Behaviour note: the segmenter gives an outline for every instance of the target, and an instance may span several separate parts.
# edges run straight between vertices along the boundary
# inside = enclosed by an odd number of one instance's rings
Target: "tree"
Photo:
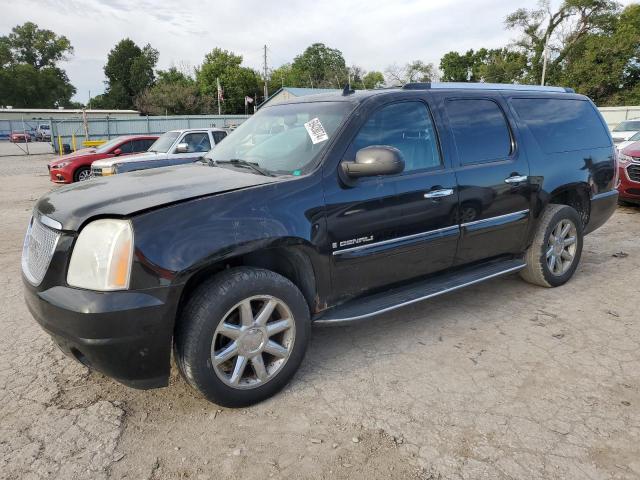
[[[196,81],[202,95],[217,98],[217,83],[219,79],[223,92],[222,113],[244,113],[244,102],[245,96],[253,97],[258,92],[262,91],[262,82],[258,73],[253,69],[242,66],[242,57],[226,50],[216,48],[205,56],[204,62],[196,71]]]
[[[135,99],[135,105],[141,113],[149,115],[162,115],[166,114],[177,115],[188,115],[210,113],[213,109],[214,97],[202,94],[194,78],[174,66],[165,71],[157,71],[157,80],[153,86],[147,89]]]
[[[385,71],[387,79],[387,83],[396,86],[417,82],[427,82],[436,81],[438,77],[435,66],[431,63],[426,63],[420,60],[415,60],[403,66],[398,66],[397,64],[393,64],[387,67]]]
[[[74,51],[66,37],[56,35],[53,31],[41,29],[34,23],[28,22],[23,25],[14,27],[9,35],[0,37],[0,105],[10,105],[18,107],[31,107],[50,108],[58,106],[70,106],[72,97],[76,90],[70,83],[65,71],[57,67],[57,63],[67,58]]]
[[[94,104],[112,108],[134,108],[135,98],[152,85],[155,79],[154,69],[158,59],[158,52],[148,44],[142,48],[138,46],[131,40],[127,38],[122,40],[109,52],[104,71],[107,78],[107,87],[104,95],[95,98]]]
[[[548,83],[556,83],[561,74],[564,60],[573,52],[585,36],[605,30],[614,22],[615,16],[619,14],[619,5],[612,0],[564,0],[557,11],[553,12],[550,7],[550,0],[543,0],[538,9],[528,9],[520,8],[508,16],[505,21],[507,28],[521,31],[520,37],[514,45],[516,49],[527,56],[527,67],[526,80],[530,83],[540,83],[542,74],[545,44],[548,45],[549,58],[546,76]]]
[[[632,105],[640,103],[640,65],[638,61],[640,57],[640,5],[632,4],[627,7],[608,29],[598,33],[586,35],[566,57],[564,69],[561,76],[561,82],[571,86],[579,92],[589,96],[599,105],[618,105],[623,104]]]
[[[363,76],[362,81],[363,84],[366,89],[370,89],[379,88],[385,85],[385,81],[384,76],[382,72],[376,71],[370,71]]]
[[[288,86],[306,87],[317,88],[340,88],[348,82],[348,71],[341,51],[328,47],[322,43],[315,43],[305,49],[303,53],[295,57],[293,63],[292,62],[289,80],[294,85],[285,85]]]

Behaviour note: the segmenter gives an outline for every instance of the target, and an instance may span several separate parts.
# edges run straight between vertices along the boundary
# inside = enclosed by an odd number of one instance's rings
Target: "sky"
[[[441,56],[450,50],[462,51],[483,47],[492,48],[504,46],[515,38],[516,32],[504,29],[504,18],[519,7],[534,8],[538,0],[324,0],[313,3],[306,0],[289,0],[285,2],[252,0],[219,1],[207,0],[35,0],[28,1],[0,0],[0,35],[7,35],[14,26],[30,21],[68,37],[74,48],[74,56],[62,64],[77,92],[74,99],[83,102],[105,90],[103,67],[108,53],[119,40],[128,36],[140,46],[149,43],[161,53],[157,68],[164,69],[174,65],[198,66],[206,53],[217,47],[242,55],[246,66],[261,69],[263,61],[263,45],[267,45],[268,67],[273,68],[290,61],[311,44],[319,41],[342,52],[348,65],[358,65],[367,70],[383,70],[392,63],[402,64],[418,59],[438,65]]]

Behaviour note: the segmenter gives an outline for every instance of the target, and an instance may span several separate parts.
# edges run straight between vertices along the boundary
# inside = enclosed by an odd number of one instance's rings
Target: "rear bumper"
[[[25,299],[29,310],[36,320],[66,354],[86,365],[130,387],[144,389],[167,386],[169,377],[172,334],[180,291],[174,287],[163,287],[140,291],[98,292],[58,286],[39,292],[24,279],[25,289]]]
[[[604,224],[613,214],[617,208],[618,194],[618,190],[613,190],[594,195],[591,200],[591,207],[589,221],[585,228],[584,234],[587,234],[595,230]]]

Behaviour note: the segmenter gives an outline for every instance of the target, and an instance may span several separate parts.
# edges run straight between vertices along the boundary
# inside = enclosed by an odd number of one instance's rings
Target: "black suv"
[[[34,317],[67,354],[131,387],[150,388],[168,385],[171,351],[185,379],[211,401],[228,406],[246,406],[273,395],[291,379],[303,359],[313,324],[338,324],[362,319],[517,270],[526,281],[545,287],[561,286],[571,278],[579,262],[584,235],[603,225],[617,207],[616,158],[612,139],[601,116],[590,100],[565,88],[482,84],[409,84],[405,88],[313,96],[263,108],[196,163],[96,179],[56,190],[38,200],[26,237],[22,261],[27,304]]]

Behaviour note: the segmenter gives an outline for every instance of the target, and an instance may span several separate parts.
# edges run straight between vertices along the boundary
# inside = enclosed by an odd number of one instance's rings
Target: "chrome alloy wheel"
[[[213,336],[211,351],[211,360],[216,375],[228,386],[238,389],[249,389],[261,386],[273,378],[283,368],[290,356],[295,340],[295,323],[290,309],[283,301],[269,295],[261,295],[244,299],[229,310],[218,325]]]
[[[551,273],[556,276],[562,275],[569,270],[573,263],[577,246],[577,230],[575,224],[570,220],[566,219],[562,219],[555,227],[549,236],[547,243],[546,258],[548,268]]]
[[[83,181],[87,180],[91,178],[91,174],[90,170],[82,170],[78,175],[77,177],[78,181]]]

